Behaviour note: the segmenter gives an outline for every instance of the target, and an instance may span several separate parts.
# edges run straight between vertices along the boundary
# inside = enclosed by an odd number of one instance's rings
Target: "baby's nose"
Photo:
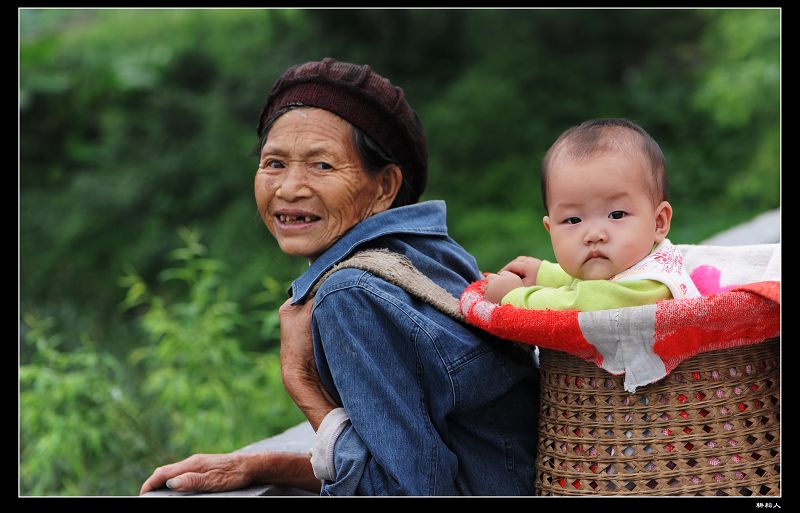
[[[587,231],[584,238],[585,243],[588,244],[607,241],[607,234],[605,230],[598,227],[596,228],[592,228]]]

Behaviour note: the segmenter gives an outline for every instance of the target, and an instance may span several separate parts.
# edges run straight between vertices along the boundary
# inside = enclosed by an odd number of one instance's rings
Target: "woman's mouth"
[[[293,225],[306,224],[314,222],[320,220],[320,217],[313,215],[302,215],[282,214],[278,214],[274,217],[276,217],[280,224],[287,225]]]

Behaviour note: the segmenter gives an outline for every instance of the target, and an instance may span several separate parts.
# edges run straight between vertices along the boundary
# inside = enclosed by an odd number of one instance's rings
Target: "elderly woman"
[[[312,456],[292,453],[197,455],[157,469],[142,487],[142,494],[165,485],[179,491],[237,489],[257,482],[289,485],[332,495],[516,495],[533,493],[538,383],[530,354],[507,344],[500,344],[449,317],[399,287],[365,270],[339,269],[322,284],[313,300],[303,306],[316,282],[336,264],[365,248],[384,248],[407,257],[415,267],[456,297],[469,283],[481,277],[474,258],[448,236],[443,201],[417,202],[427,182],[427,149],[419,118],[405,99],[403,91],[367,67],[326,59],[289,68],[274,84],[259,121],[260,159],[255,179],[256,204],[264,222],[284,252],[309,259],[309,269],[292,284],[290,300],[281,308],[281,362],[285,386],[318,435]]]

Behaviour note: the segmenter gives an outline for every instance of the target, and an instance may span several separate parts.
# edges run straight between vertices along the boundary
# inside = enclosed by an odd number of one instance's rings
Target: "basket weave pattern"
[[[536,487],[538,495],[780,495],[780,408],[779,341],[775,339],[760,344],[705,353],[686,360],[661,381],[641,388],[634,395],[623,390],[623,376],[615,376],[571,355],[549,350],[540,350],[541,392]]]

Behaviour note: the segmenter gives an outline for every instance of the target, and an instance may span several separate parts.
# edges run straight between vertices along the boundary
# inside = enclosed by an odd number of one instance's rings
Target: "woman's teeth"
[[[320,219],[315,216],[296,216],[282,215],[278,215],[279,221],[284,224],[292,224],[309,223],[315,220]]]

